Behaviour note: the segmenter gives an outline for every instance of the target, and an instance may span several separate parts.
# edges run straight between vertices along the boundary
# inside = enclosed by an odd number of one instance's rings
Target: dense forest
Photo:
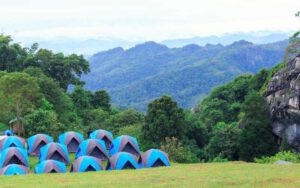
[[[88,131],[100,128],[110,130],[116,135],[128,134],[137,138],[141,144],[142,151],[156,146],[167,152],[170,156],[171,160],[179,162],[193,162],[239,160],[252,161],[256,158],[272,155],[281,150],[290,150],[291,148],[283,144],[278,145],[272,131],[270,114],[264,96],[266,86],[273,75],[285,66],[285,62],[277,65],[270,70],[262,69],[256,75],[248,74],[240,76],[227,84],[216,88],[191,111],[180,108],[177,103],[170,96],[163,96],[150,102],[145,114],[132,109],[120,110],[111,105],[108,93],[104,90],[99,90],[92,92],[84,89],[84,83],[79,79],[83,74],[87,74],[90,70],[88,62],[80,55],[66,55],[39,48],[38,44],[34,44],[29,48],[25,48],[18,44],[13,42],[9,36],[0,35],[0,115],[1,129],[6,129],[10,120],[15,119],[25,125],[25,137],[42,132],[56,137],[62,132],[72,130],[86,134]],[[286,60],[293,58],[297,54],[300,42],[297,33],[290,41],[290,45],[287,51]],[[74,91],[68,93],[68,86],[74,85]]]
[[[182,47],[174,48],[170,48],[164,45],[154,42],[148,42],[137,45],[129,49],[117,48],[111,50],[100,52],[89,58],[91,72],[81,78],[86,82],[85,88],[93,91],[99,89],[104,89],[108,91],[112,99],[112,103],[117,106],[127,108],[132,108],[146,112],[148,103],[164,95],[170,96],[177,102],[180,107],[190,109],[200,100],[204,98],[215,87],[230,81],[239,75],[247,73],[255,74],[262,68],[270,68],[282,61],[285,49],[288,44],[288,37],[286,40],[267,44],[255,44],[243,40],[224,46],[220,44],[214,45],[208,44],[204,46],[199,46],[195,44],[190,44]]]

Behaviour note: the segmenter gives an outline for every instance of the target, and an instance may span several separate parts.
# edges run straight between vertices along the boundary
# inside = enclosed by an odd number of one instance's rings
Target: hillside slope
[[[212,88],[226,82],[243,73],[254,73],[264,67],[269,68],[281,61],[288,42],[284,41],[275,43],[260,45],[253,44],[245,41],[239,41],[227,46],[219,45],[207,45],[203,47],[195,45],[190,45],[180,48],[169,48],[163,45],[152,42],[141,44],[127,50],[121,48],[117,48],[99,53],[90,58],[91,73],[82,78],[86,83],[86,88],[91,90],[102,89],[106,89],[112,97],[112,102],[116,105],[122,107],[129,107],[141,110],[146,110],[146,105],[150,101],[163,95],[171,95],[183,108],[190,108],[204,96],[208,94]]]

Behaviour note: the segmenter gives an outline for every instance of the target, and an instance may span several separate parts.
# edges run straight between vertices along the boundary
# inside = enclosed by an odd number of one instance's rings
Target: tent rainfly
[[[105,147],[105,144],[103,140],[95,139],[88,139],[84,141],[79,145],[76,155],[76,159],[82,156],[92,156],[102,160],[108,160],[108,155],[107,151]]]
[[[94,157],[88,156],[82,156],[75,160],[72,166],[70,171],[73,172],[82,172],[95,171],[99,171],[103,170],[101,162],[101,160]]]
[[[25,166],[21,165],[13,164],[11,164],[4,167],[5,168],[0,169],[0,174],[3,175],[24,175],[29,173],[29,168]]]
[[[70,160],[68,154],[67,148],[65,145],[53,142],[44,146],[40,149],[40,153],[39,160],[40,163],[46,160],[56,160],[64,163],[67,165],[71,164],[70,163]]]
[[[110,132],[105,130],[99,129],[91,133],[89,137],[92,139],[99,139],[104,141],[105,143],[106,149],[109,150],[112,142],[113,140],[113,134]]]
[[[6,149],[10,147],[16,147],[23,148],[24,150],[25,146],[25,140],[23,138],[15,136],[8,136],[4,137],[4,138],[0,140],[0,150],[2,150]]]
[[[84,139],[83,135],[79,133],[71,131],[69,132],[64,133],[59,136],[59,143],[67,146],[68,152],[72,153],[76,153],[77,150],[79,145]]]
[[[110,157],[106,167],[106,170],[115,170],[132,169],[138,169],[139,167],[137,159],[135,156],[129,153],[125,152],[120,152]]]
[[[28,161],[28,156],[25,149],[20,148],[16,147],[10,147],[0,152],[0,168],[2,168],[10,164],[15,164],[22,165],[28,167],[29,162]]]
[[[66,173],[67,171],[66,165],[64,163],[54,160],[46,160],[42,162],[35,166],[34,171],[35,174],[54,173]]]
[[[113,140],[112,144],[110,148],[110,154],[113,155],[119,152],[127,152],[132,154],[139,158],[140,154],[140,151],[139,146],[137,141],[134,137],[126,135],[122,135]]]
[[[153,167],[166,166],[170,166],[170,162],[167,154],[164,152],[160,150],[156,149],[151,149],[141,154],[141,156],[139,160],[139,163],[140,167],[149,168]]]
[[[44,134],[37,134],[32,136],[27,139],[27,146],[28,154],[34,156],[39,156],[40,152],[40,148],[48,144],[49,143],[53,142],[53,138],[48,135]]]

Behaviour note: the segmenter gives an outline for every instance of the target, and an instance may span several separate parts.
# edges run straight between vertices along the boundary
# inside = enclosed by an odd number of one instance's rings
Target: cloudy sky
[[[0,32],[18,37],[48,37],[48,38],[60,36],[65,37],[78,37],[82,38],[101,37],[106,37],[119,38],[129,40],[158,40],[217,34],[233,32],[244,32],[264,30],[275,31],[286,31],[295,30],[300,28],[300,20],[295,18],[295,14],[300,8],[300,0],[53,0],[49,1],[43,0],[0,0]]]

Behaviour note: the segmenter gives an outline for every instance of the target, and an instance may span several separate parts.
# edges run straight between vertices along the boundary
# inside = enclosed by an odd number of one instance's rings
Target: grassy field
[[[172,164],[173,167],[135,170],[91,172],[86,173],[66,174],[50,174],[36,175],[32,174],[24,176],[0,176],[0,188],[15,187],[89,187],[87,188],[96,187],[273,187],[300,187],[300,165],[296,164],[290,165],[253,164],[253,163],[234,162],[236,163],[217,163],[195,164]],[[34,163],[35,158],[30,158],[31,162]]]

